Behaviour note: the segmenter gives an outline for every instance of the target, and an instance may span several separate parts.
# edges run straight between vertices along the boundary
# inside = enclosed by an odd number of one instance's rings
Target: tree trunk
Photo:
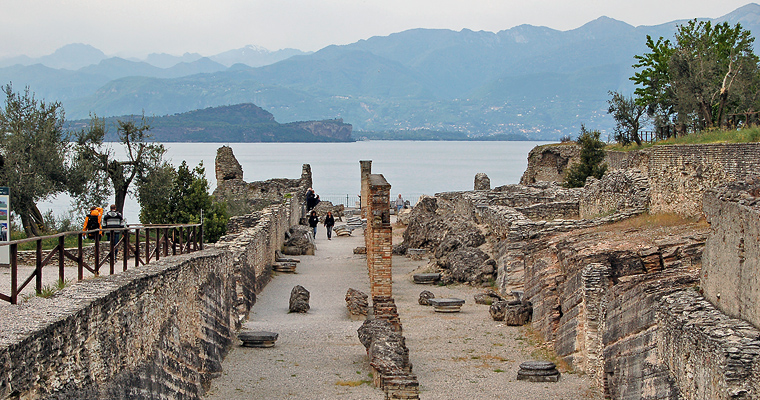
[[[32,237],[41,236],[45,230],[44,222],[41,213],[35,204],[21,204],[18,208],[23,228],[27,237]]]

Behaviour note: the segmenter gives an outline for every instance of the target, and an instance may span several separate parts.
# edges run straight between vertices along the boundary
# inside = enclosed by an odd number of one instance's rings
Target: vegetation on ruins
[[[589,131],[582,125],[580,134],[577,140],[578,145],[581,147],[580,156],[580,162],[575,164],[568,168],[565,177],[565,187],[584,187],[586,180],[590,175],[600,180],[606,171],[607,165],[603,163],[605,153],[604,149],[606,145],[600,138],[600,131]]]
[[[714,128],[731,128],[750,125],[760,106],[760,74],[759,59],[753,52],[754,37],[738,23],[733,26],[726,22],[713,24],[709,21],[699,21],[695,19],[678,26],[673,43],[661,37],[655,41],[648,35],[646,45],[650,52],[635,56],[637,62],[632,66],[637,69],[631,80],[637,85],[632,98],[626,98],[618,92],[611,92],[609,112],[616,120],[615,138],[617,142],[625,145],[635,142],[640,145],[639,129],[641,116],[645,116],[654,127],[658,140]]]
[[[142,175],[137,179],[137,188],[138,200],[141,205],[140,219],[142,223],[156,223],[160,224],[177,223],[199,223],[203,212],[204,239],[210,242],[215,242],[226,233],[226,226],[229,219],[226,203],[214,201],[213,197],[209,193],[209,185],[205,175],[205,169],[201,163],[191,170],[184,160],[181,165],[175,170],[171,164],[164,162],[150,174]]]
[[[20,217],[25,233],[29,236],[39,236],[46,231],[45,221],[37,206],[37,202],[65,191],[69,182],[69,167],[66,162],[66,153],[68,146],[68,137],[62,128],[64,117],[63,109],[58,102],[48,103],[37,100],[27,87],[22,94],[13,92],[12,85],[8,84],[2,90],[6,97],[4,107],[0,108],[0,131],[2,135],[0,142],[0,186],[11,186],[11,201],[15,211]]]

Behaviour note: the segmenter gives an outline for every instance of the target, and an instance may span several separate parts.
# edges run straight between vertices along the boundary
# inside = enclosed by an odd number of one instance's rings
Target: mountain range
[[[631,93],[634,55],[646,53],[645,36],[672,38],[681,20],[654,26],[635,26],[603,16],[574,30],[560,31],[544,27],[522,25],[498,32],[415,29],[340,46],[332,45],[310,54],[290,49],[272,53],[252,46],[210,57],[188,54],[178,57],[156,54],[141,61],[107,57],[96,49],[83,45],[66,46],[52,55],[0,68],[0,82],[12,82],[17,91],[28,85],[39,97],[62,102],[68,118],[86,118],[92,111],[102,116],[146,113],[158,116],[239,103],[253,103],[272,113],[279,122],[341,118],[359,131],[431,130],[464,132],[472,137],[498,135],[518,135],[532,139],[552,139],[579,132],[580,125],[610,133],[614,124],[607,112],[608,91]],[[760,5],[752,3],[711,21],[738,23],[752,32],[760,32]],[[70,59],[64,55],[74,49],[81,54]]]

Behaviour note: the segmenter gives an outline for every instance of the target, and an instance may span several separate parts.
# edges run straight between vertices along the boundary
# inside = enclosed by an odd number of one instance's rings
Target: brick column
[[[366,214],[367,200],[369,197],[369,176],[371,173],[371,168],[372,160],[360,160],[361,184],[360,200],[361,218],[367,218]]]

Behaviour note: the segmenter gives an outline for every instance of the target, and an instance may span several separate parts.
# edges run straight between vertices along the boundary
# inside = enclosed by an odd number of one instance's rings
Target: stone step
[[[421,273],[419,274],[414,274],[413,279],[414,283],[419,284],[433,284],[441,279],[441,273]]]
[[[243,342],[242,346],[248,347],[267,348],[274,347],[275,343],[278,338],[278,333],[273,332],[261,331],[243,331],[238,334],[238,338]]]
[[[435,312],[450,313],[460,312],[462,306],[465,302],[465,300],[456,298],[435,298],[427,300],[434,308]]]

